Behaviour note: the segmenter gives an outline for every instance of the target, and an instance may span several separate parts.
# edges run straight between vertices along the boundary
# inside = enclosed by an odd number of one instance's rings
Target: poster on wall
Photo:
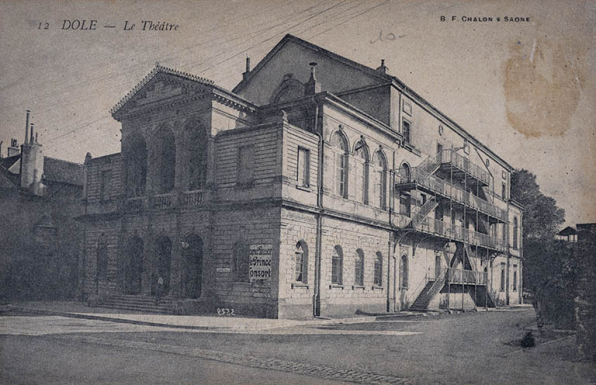
[[[271,278],[272,245],[250,245],[249,270],[249,275],[250,281],[267,280],[268,282]]]

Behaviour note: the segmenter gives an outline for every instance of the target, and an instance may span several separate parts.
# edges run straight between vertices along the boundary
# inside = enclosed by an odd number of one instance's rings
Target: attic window
[[[273,97],[270,103],[275,104],[282,103],[287,101],[294,100],[304,97],[304,85],[299,81],[293,78],[293,74],[287,74],[273,94]]]

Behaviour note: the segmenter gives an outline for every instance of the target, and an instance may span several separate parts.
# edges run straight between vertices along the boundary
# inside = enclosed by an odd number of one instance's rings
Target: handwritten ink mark
[[[394,33],[390,32],[385,35],[383,34],[383,30],[381,30],[380,29],[378,38],[374,40],[370,41],[370,44],[374,44],[378,41],[382,42],[387,41],[394,41],[398,38],[402,38],[406,36],[407,35],[400,35],[397,37]]]

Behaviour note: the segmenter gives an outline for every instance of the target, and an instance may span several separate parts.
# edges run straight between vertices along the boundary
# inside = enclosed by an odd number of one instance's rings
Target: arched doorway
[[[152,294],[155,294],[159,276],[163,278],[163,295],[168,295],[170,288],[170,275],[171,259],[172,241],[166,236],[160,236],[155,242],[155,255],[156,259],[155,272],[153,279]]]
[[[192,234],[185,238],[182,244],[182,259],[183,263],[182,276],[182,296],[188,298],[197,298],[201,297],[203,261],[203,241],[199,236]]]
[[[142,239],[134,235],[129,241],[127,247],[127,264],[125,268],[125,290],[126,294],[140,294],[142,289],[143,258],[144,250],[144,244]]]

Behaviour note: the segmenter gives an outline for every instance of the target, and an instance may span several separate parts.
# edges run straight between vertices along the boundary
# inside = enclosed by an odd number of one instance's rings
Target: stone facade
[[[423,295],[432,297],[426,307],[473,308],[477,306],[518,303],[521,298],[521,208],[508,198],[511,166],[387,72],[385,66],[375,71],[288,35],[230,92],[207,80],[158,66],[111,111],[122,125],[122,153],[86,160],[85,235],[86,265],[85,293],[99,301],[122,294],[155,295],[158,276],[164,278],[164,291],[180,313],[196,313],[227,309],[235,314],[288,318],[396,311],[409,308]],[[428,294],[434,281],[441,286],[433,295]]]

